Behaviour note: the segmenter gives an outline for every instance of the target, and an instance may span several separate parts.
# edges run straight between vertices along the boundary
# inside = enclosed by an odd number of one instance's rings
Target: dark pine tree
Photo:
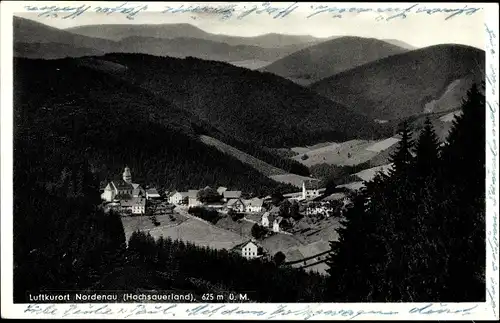
[[[477,85],[473,85],[462,104],[462,114],[455,119],[442,154],[442,161],[444,181],[442,191],[447,193],[446,199],[443,199],[442,208],[442,213],[445,218],[445,230],[441,233],[445,239],[449,261],[449,286],[448,293],[445,297],[449,301],[479,301],[485,299],[485,181],[486,174],[485,167],[485,96]]]
[[[437,169],[439,165],[440,149],[440,144],[432,125],[430,120],[427,116],[424,127],[420,134],[419,138],[417,142],[415,151],[416,155],[415,160],[415,165],[417,177],[427,177]]]

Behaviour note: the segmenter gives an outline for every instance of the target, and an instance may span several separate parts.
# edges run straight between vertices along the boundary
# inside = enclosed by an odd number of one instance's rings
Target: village
[[[146,229],[149,223],[150,230],[179,227],[182,222],[191,219],[193,226],[201,225],[212,226],[239,233],[237,241],[226,241],[225,248],[238,252],[247,259],[276,256],[276,253],[281,252],[288,263],[301,266],[308,265],[307,260],[321,260],[329,246],[326,240],[311,241],[314,232],[321,237],[321,232],[335,224],[338,226],[339,220],[349,203],[348,193],[341,192],[325,195],[325,188],[321,188],[318,181],[311,180],[302,182],[302,191],[276,196],[244,198],[244,192],[237,190],[230,190],[225,187],[192,189],[185,191],[166,191],[160,192],[157,188],[144,186],[133,182],[130,168],[126,166],[121,179],[110,181],[101,192],[105,212],[113,211],[121,215],[126,232],[131,233],[129,227],[136,229]],[[210,237],[207,241],[215,241],[218,237]],[[206,235],[218,235],[207,230]],[[182,239],[193,240],[183,235]],[[241,236],[250,237],[241,241]],[[210,247],[214,243],[205,243]],[[167,232],[159,230],[163,235]],[[310,244],[310,251],[306,250]]]

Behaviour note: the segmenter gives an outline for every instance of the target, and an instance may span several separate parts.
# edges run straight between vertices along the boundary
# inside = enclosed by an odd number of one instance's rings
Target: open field
[[[123,217],[122,220],[124,227],[127,240],[134,231],[139,229],[145,232],[149,232],[155,239],[163,236],[164,238],[169,237],[174,240],[178,239],[184,241],[188,241],[200,246],[204,246],[216,249],[230,249],[236,245],[245,241],[247,239],[236,233],[201,221],[195,218],[188,218],[178,214],[174,215],[180,219],[174,222],[169,220],[168,216],[158,216],[157,219],[162,224],[156,228],[147,217]]]
[[[272,179],[278,182],[289,184],[290,184],[299,188],[303,187],[302,186],[303,181],[308,180],[314,180],[314,178],[302,176],[294,174],[288,174],[280,175],[268,176]]]
[[[293,159],[300,162],[306,166],[310,166],[324,163],[332,165],[347,166],[357,165],[368,161],[375,157],[382,152],[390,148],[400,140],[393,138],[387,138],[379,141],[365,140],[352,140],[340,143],[326,143],[321,145],[317,145],[309,147],[294,147],[292,150],[301,154],[293,157]],[[305,154],[308,158],[304,160],[302,159]]]
[[[249,165],[264,175],[278,182],[289,184],[293,185],[297,187],[301,187],[303,181],[311,178],[289,173],[288,173],[282,169],[275,167],[240,150],[224,143],[214,138],[205,135],[201,135],[200,140],[207,145],[212,146],[224,153],[232,156],[244,163]]]

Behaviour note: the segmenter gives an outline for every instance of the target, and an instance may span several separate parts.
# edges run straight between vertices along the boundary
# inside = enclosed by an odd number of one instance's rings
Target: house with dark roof
[[[224,191],[223,194],[223,201],[226,202],[231,199],[237,199],[241,197],[242,192],[240,191]]]
[[[262,256],[258,254],[259,247],[253,239],[237,245],[230,250],[238,253],[244,257],[248,259],[252,259],[257,258]]]
[[[226,208],[229,210],[233,210],[237,212],[245,212],[246,208],[246,206],[243,200],[239,198],[233,198],[235,199],[230,199],[227,201]]]
[[[305,180],[307,181],[303,181],[302,188],[302,199],[306,199],[315,198],[320,196],[325,193],[325,188],[321,188],[320,185],[320,181],[318,180]]]
[[[262,211],[263,209],[263,204],[264,200],[263,199],[255,198],[251,198],[253,199],[245,200],[244,202],[246,206],[246,212],[254,213],[258,213]]]
[[[146,199],[143,197],[134,197],[129,199],[120,201],[120,211],[123,212],[127,213],[129,212],[136,215],[145,214],[146,210]]]
[[[157,199],[161,197],[156,188],[150,188],[146,190],[146,199]]]

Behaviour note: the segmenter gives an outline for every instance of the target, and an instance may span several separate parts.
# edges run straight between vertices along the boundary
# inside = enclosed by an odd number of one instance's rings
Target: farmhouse
[[[188,204],[188,192],[172,192],[168,198],[168,202],[171,204],[178,205],[183,205]]]
[[[224,202],[228,202],[231,199],[237,199],[241,197],[242,192],[240,191],[224,191],[223,194],[223,200]]]
[[[246,200],[245,203],[246,207],[246,211],[252,213],[257,213],[261,212],[263,208],[263,204],[264,200],[262,199],[256,198],[252,198],[254,199]]]
[[[161,197],[156,188],[151,188],[146,190],[146,199],[157,199]]]
[[[101,199],[105,201],[110,202],[115,199],[126,199],[132,197],[136,193],[138,197],[142,189],[139,184],[132,183],[132,177],[130,169],[128,166],[126,166],[122,175],[122,179],[109,182],[101,195]],[[137,189],[139,191],[133,191]]]
[[[137,198],[136,199],[135,197],[127,200],[121,200],[120,202],[120,206],[119,210],[123,213],[141,214],[145,214],[146,208],[146,199],[141,197]]]
[[[250,240],[246,242],[245,242],[234,247],[231,250],[239,253],[244,257],[248,259],[253,259],[261,256],[258,253],[259,247],[254,241]]]
[[[245,212],[246,208],[245,204],[242,199],[238,198],[233,198],[235,199],[229,199],[227,203],[227,207],[228,211],[230,209],[239,212]]]
[[[132,214],[145,214],[146,210],[146,199],[142,198],[134,198],[133,201],[134,199],[132,206]]]
[[[303,181],[302,188],[302,199],[316,198],[323,194],[325,190],[325,188],[320,188],[320,183],[319,181],[307,180],[308,181]]]
[[[199,190],[188,190],[187,194],[188,198],[188,206],[191,207],[199,206],[202,204],[198,199],[198,194]]]

